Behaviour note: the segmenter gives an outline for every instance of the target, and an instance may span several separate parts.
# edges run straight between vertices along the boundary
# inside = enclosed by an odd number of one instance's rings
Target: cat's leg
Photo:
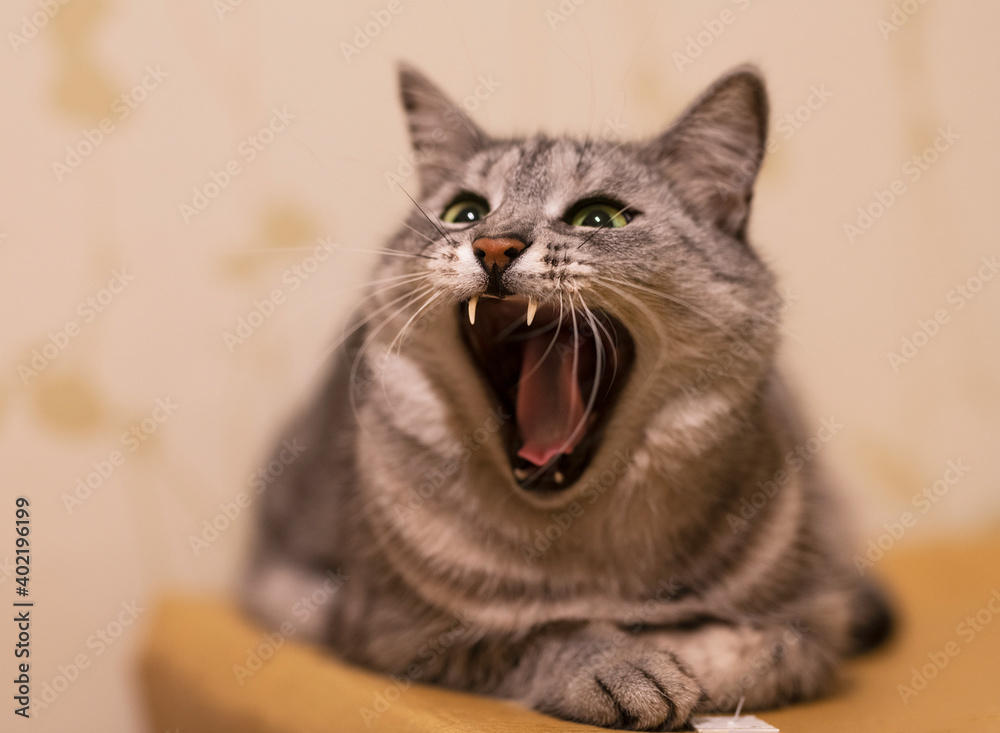
[[[832,643],[838,634],[820,633],[797,620],[783,624],[773,623],[759,625],[712,623],[692,631],[656,633],[655,646],[665,646],[674,652],[698,681],[705,693],[697,711],[732,711],[741,704],[747,710],[770,708],[817,697],[827,691],[844,650],[842,642]]]
[[[745,709],[769,707],[821,694],[829,683],[839,654],[832,645],[801,624],[737,625],[711,623],[692,630],[659,630],[634,633],[609,625],[592,624],[563,632],[543,631],[525,645],[521,659],[496,692],[518,700],[538,710],[566,719],[604,726],[638,730],[673,730],[683,727],[695,711],[733,710],[743,696]]]
[[[705,695],[694,674],[666,645],[655,644],[643,636],[630,633],[610,625],[590,624],[584,627],[562,632],[551,630],[541,633],[528,643],[519,662],[496,692],[543,712],[562,718],[602,726],[638,730],[675,730],[686,723]]]

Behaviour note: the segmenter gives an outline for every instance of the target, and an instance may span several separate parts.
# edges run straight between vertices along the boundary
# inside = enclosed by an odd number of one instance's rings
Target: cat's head
[[[746,240],[752,188],[766,147],[767,101],[762,81],[753,68],[739,68],[719,79],[668,128],[650,140],[621,143],[602,139],[536,136],[524,139],[497,139],[488,135],[420,73],[403,66],[399,78],[419,175],[412,213],[389,247],[415,256],[385,256],[376,279],[381,288],[368,311],[373,327],[382,324],[383,353],[409,358],[409,371],[395,368],[386,395],[413,402],[403,413],[419,414],[414,389],[437,391],[450,408],[442,418],[454,438],[478,427],[488,406],[509,416],[493,439],[495,470],[533,498],[562,495],[591,469],[595,473],[653,431],[692,427],[700,418],[751,398],[770,369],[776,338],[776,296],[772,277]],[[661,418],[664,408],[672,412],[674,424]]]

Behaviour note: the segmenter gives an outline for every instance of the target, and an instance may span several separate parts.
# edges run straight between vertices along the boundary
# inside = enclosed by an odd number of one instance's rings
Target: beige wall
[[[0,213],[0,562],[12,558],[13,495],[26,494],[34,506],[32,596],[36,602],[32,666],[37,693],[77,658],[89,665],[39,718],[33,730],[136,730],[141,726],[131,667],[153,592],[167,585],[231,588],[249,527],[247,510],[196,556],[188,539],[246,488],[278,426],[311,388],[371,257],[345,250],[322,264],[293,291],[287,268],[307,266],[317,236],[356,249],[378,246],[408,205],[383,179],[408,151],[394,84],[394,61],[413,60],[458,99],[468,98],[474,119],[496,133],[548,131],[635,136],[654,133],[721,71],[749,59],[764,69],[773,96],[775,147],[759,182],[751,235],[791,292],[784,360],[816,425],[831,417],[844,426],[820,453],[857,499],[865,541],[908,509],[918,516],[901,542],[997,527],[1000,514],[998,428],[1000,397],[1000,277],[968,299],[954,291],[1000,250],[997,208],[997,3],[900,1],[915,13],[896,29],[879,30],[893,12],[890,2],[792,3],[760,0],[699,2],[444,2],[268,3],[246,0],[220,16],[213,3],[70,0],[32,35],[38,1],[16,0],[0,10],[0,88],[4,89]],[[222,337],[276,288],[287,298],[247,342],[229,350]],[[970,468],[925,515],[916,510],[911,497],[943,476],[951,460]],[[180,208],[233,160],[240,170],[203,211],[185,220]],[[947,320],[898,372],[887,357],[936,313]],[[850,238],[844,228],[897,179],[895,199],[865,232]],[[111,457],[121,460],[80,505],[66,505],[78,481]],[[342,52],[375,11],[392,19],[355,55]],[[116,633],[121,606],[135,600],[145,610],[108,646],[95,633]],[[252,161],[245,140],[271,121],[280,129]],[[35,376],[27,374],[34,348],[53,357]],[[3,603],[14,591],[8,563],[0,571]],[[921,171],[908,162],[915,155],[938,158]],[[89,151],[86,135],[106,127]],[[67,145],[87,155],[68,161]],[[279,123],[274,109],[295,117]]]

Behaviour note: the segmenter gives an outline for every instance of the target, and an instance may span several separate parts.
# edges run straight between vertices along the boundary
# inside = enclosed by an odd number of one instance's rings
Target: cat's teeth
[[[474,325],[475,323],[476,308],[479,300],[479,296],[477,295],[469,299],[468,308],[468,314],[470,325]]]
[[[514,473],[515,477],[520,481],[525,480],[529,475],[529,470],[520,468],[515,468]]]
[[[561,484],[564,480],[564,476],[562,472],[556,471],[553,476],[556,483]]]
[[[537,300],[533,297],[529,297],[527,309],[527,325],[530,326],[531,325],[537,310],[538,304]]]

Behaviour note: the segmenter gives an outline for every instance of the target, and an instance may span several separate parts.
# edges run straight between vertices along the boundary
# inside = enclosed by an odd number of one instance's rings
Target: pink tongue
[[[517,455],[538,466],[545,465],[555,456],[561,453],[571,453],[584,433],[581,425],[584,409],[581,393],[573,371],[573,347],[559,339],[554,345],[550,336],[537,336],[527,340],[523,350],[521,376],[517,398],[516,415],[523,443]]]

